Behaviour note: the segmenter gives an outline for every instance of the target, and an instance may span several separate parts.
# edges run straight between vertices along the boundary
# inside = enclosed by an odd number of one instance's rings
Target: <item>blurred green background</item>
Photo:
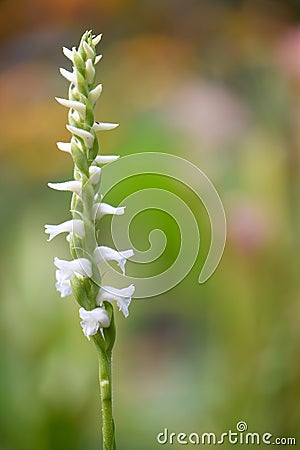
[[[82,32],[89,28],[105,34],[99,48],[104,57],[98,68],[98,79],[105,87],[96,111],[98,120],[119,122],[121,126],[115,131],[100,135],[102,153],[128,154],[144,151],[161,151],[184,157],[195,164],[209,176],[221,195],[228,221],[228,239],[224,256],[217,271],[205,285],[198,285],[197,279],[209,245],[209,227],[204,208],[186,188],[156,177],[138,177],[112,194],[112,202],[118,203],[129,193],[148,185],[177,191],[194,212],[199,224],[202,239],[199,259],[190,274],[179,286],[156,298],[133,301],[128,320],[117,314],[118,335],[114,361],[114,393],[118,448],[122,450],[152,450],[159,447],[155,436],[166,427],[171,431],[222,433],[235,428],[237,421],[246,420],[250,431],[269,432],[276,436],[299,436],[300,350],[299,254],[300,65],[300,1],[151,0],[147,1],[121,0],[97,1],[69,0],[1,0],[0,5],[1,220],[0,385],[0,450],[93,450],[101,447],[96,355],[94,349],[83,336],[79,325],[78,308],[72,298],[61,299],[55,289],[53,256],[68,257],[68,249],[63,236],[47,244],[43,224],[65,221],[70,194],[49,191],[46,182],[70,179],[72,168],[70,157],[56,150],[55,142],[70,139],[65,128],[66,111],[55,102],[54,97],[67,95],[67,84],[58,73],[58,66],[68,66],[60,47],[77,45]],[[162,265],[171,264],[178,248],[178,229],[166,214],[146,212],[135,220],[132,239],[140,249],[147,248],[149,230],[162,227],[170,240]],[[104,219],[103,226],[109,240],[109,220]],[[183,448],[173,443],[164,448]]]

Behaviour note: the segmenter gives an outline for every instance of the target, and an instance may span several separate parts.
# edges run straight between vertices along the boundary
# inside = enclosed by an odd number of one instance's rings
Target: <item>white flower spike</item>
[[[135,290],[134,284],[132,284],[125,288],[119,289],[108,286],[102,286],[97,297],[97,303],[100,307],[104,301],[112,302],[116,301],[120,309],[123,313],[126,318],[129,314],[128,308],[131,302],[131,300]]]
[[[49,241],[61,233],[66,233],[73,259],[69,261],[55,258],[54,263],[56,267],[56,288],[62,298],[73,294],[79,305],[80,322],[84,335],[90,340],[92,336],[97,349],[100,363],[100,384],[101,398],[106,400],[106,408],[102,404],[103,448],[110,449],[115,448],[115,441],[111,400],[111,359],[115,338],[114,308],[111,303],[115,302],[126,318],[129,313],[128,309],[135,290],[134,284],[121,289],[108,286],[100,286],[103,275],[102,271],[110,268],[103,265],[109,261],[116,261],[124,276],[126,261],[133,256],[133,249],[121,251],[102,245],[97,239],[100,223],[95,221],[106,215],[122,215],[126,211],[124,206],[115,207],[102,202],[101,188],[101,170],[100,165],[114,162],[120,157],[116,155],[99,155],[98,131],[112,130],[117,127],[117,123],[98,122],[95,118],[95,105],[102,92],[102,84],[95,84],[96,65],[103,56],[96,54],[95,46],[100,42],[102,35],[93,35],[91,31],[86,31],[83,35],[78,47],[67,48],[63,46],[63,53],[73,64],[71,71],[61,68],[60,74],[69,81],[68,98],[56,97],[57,102],[63,106],[69,108],[66,128],[72,135],[70,142],[57,142],[57,146],[60,151],[70,154],[74,163],[74,180],[58,183],[48,183],[49,188],[59,191],[67,191],[72,193],[71,205],[69,209],[72,215],[71,219],[57,225],[45,225],[45,231],[49,236]]]
[[[73,219],[68,221],[67,221],[57,225],[45,225],[45,233],[49,234],[49,235],[48,241],[50,241],[55,237],[60,234],[65,232],[70,233],[72,233],[71,232],[80,237],[83,238],[85,234],[84,225],[83,221],[78,219]]]
[[[106,246],[100,246],[95,249],[94,254],[94,258],[96,263],[99,264],[106,261],[116,261],[119,267],[121,268],[123,275],[125,275],[125,265],[128,259],[134,255],[134,253],[132,249],[126,250],[119,252],[116,250]]]

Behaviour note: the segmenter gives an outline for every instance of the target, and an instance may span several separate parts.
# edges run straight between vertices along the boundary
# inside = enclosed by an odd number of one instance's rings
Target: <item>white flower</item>
[[[62,271],[58,270],[56,270],[56,280],[57,280],[55,285],[58,292],[60,292],[62,298],[63,298],[71,294],[72,294],[72,290],[71,286],[70,279],[64,277],[64,275]]]
[[[95,122],[92,127],[95,132],[102,131],[110,130],[114,129],[120,125],[118,124],[113,123]]]
[[[48,186],[53,189],[55,190],[62,191],[69,191],[74,192],[78,195],[80,196],[81,194],[82,189],[82,185],[81,181],[74,180],[70,180],[72,181],[68,181],[59,183],[48,183]]]
[[[123,215],[125,211],[125,207],[114,207],[108,204],[104,203],[95,203],[93,207],[93,213],[94,219],[100,220],[103,216],[108,214],[111,215]]]
[[[68,81],[73,84],[76,85],[77,81],[75,74],[72,72],[70,72],[63,68],[61,68],[59,69],[62,76],[68,80],[66,81]]]
[[[93,50],[88,43],[84,41],[83,44],[84,49],[87,56],[87,58],[91,58],[91,60],[94,56],[94,52]]]
[[[129,314],[128,308],[135,290],[135,286],[132,284],[126,288],[118,289],[113,287],[107,286],[103,286],[100,290],[97,297],[96,303],[101,306],[103,301],[110,301],[108,302],[116,301],[120,309],[123,313],[126,318]]]
[[[71,108],[75,110],[81,115],[83,119],[85,118],[86,110],[86,106],[84,103],[77,101],[55,97],[55,98],[59,104],[68,108]]]
[[[57,142],[56,144],[59,150],[63,151],[64,152],[71,153],[71,144],[69,141],[68,143],[62,142]]]
[[[45,233],[48,233],[49,235],[48,241],[50,241],[59,234],[64,232],[71,233],[71,232],[82,238],[85,234],[84,229],[84,224],[82,220],[77,219],[73,219],[68,221],[67,221],[57,225],[45,225]]]
[[[90,180],[92,184],[96,185],[99,183],[101,174],[101,168],[100,168],[96,166],[90,166],[89,168],[89,172]]]
[[[75,135],[83,139],[87,147],[90,148],[92,147],[94,140],[94,135],[91,133],[83,129],[78,128],[70,125],[66,125],[66,127],[70,133],[71,132],[74,136]]]
[[[102,92],[102,84],[98,84],[93,90],[91,90],[88,96],[88,99],[92,105],[93,106],[94,106],[96,102],[99,98]]]
[[[110,319],[107,311],[103,308],[98,307],[90,311],[88,311],[81,307],[79,310],[79,315],[82,320],[80,323],[83,330],[85,336],[90,340],[90,336],[94,335],[98,332],[99,328],[106,328],[110,326]]]
[[[97,155],[94,161],[98,164],[104,164],[113,162],[117,160],[120,156],[118,155]]]
[[[97,56],[96,56],[94,64],[97,65],[95,64],[99,64],[98,63],[102,58],[102,54],[101,54]]]
[[[86,258],[80,258],[69,261],[60,259],[56,257],[55,256],[54,263],[55,265],[59,270],[63,272],[65,278],[67,279],[71,279],[74,274],[76,274],[85,277],[91,277],[92,275],[92,265],[90,261]]]
[[[100,34],[98,35],[93,37],[92,42],[95,47],[100,41],[102,37],[102,34]]]
[[[78,275],[84,277],[92,277],[92,264],[88,259],[84,258],[80,258],[70,261],[60,259],[55,256],[54,262],[55,266],[59,269],[56,272],[56,289],[61,293],[61,297],[63,298],[71,294],[72,290],[70,280],[74,275]]]
[[[71,50],[65,47],[62,48],[64,54],[67,58],[73,62],[74,62],[74,57],[73,59],[74,54],[73,50],[75,50],[75,47],[71,48],[73,49]]]
[[[69,113],[69,117],[73,119],[75,122],[79,122],[81,119],[81,117],[77,110],[73,109],[71,109]]]
[[[88,58],[85,64],[85,70],[86,74],[85,76],[86,80],[89,84],[93,83],[95,76],[95,69],[92,62],[91,58]]]
[[[116,261],[118,265],[121,269],[123,273],[124,276],[125,272],[125,266],[127,259],[134,255],[134,253],[132,249],[126,250],[119,252],[116,250],[106,246],[100,246],[95,248],[94,254],[94,258],[96,263],[98,264],[102,262],[109,261]]]

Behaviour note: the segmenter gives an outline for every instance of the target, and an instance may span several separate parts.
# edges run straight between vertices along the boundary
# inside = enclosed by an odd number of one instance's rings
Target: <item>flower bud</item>
[[[85,66],[86,72],[86,79],[88,84],[92,84],[94,82],[95,74],[95,69],[93,65],[92,60],[89,58],[86,62]]]
[[[94,52],[93,50],[88,43],[84,41],[83,43],[83,47],[86,54],[87,58],[93,59],[94,57]]]

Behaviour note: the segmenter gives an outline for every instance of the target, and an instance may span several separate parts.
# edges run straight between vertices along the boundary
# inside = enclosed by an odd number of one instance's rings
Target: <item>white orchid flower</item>
[[[45,233],[48,233],[49,235],[48,241],[50,241],[59,234],[65,232],[69,233],[73,233],[82,238],[83,238],[85,234],[84,227],[84,222],[81,220],[77,219],[74,219],[67,221],[57,225],[48,225],[50,224],[45,225]]]
[[[73,192],[80,196],[81,196],[82,189],[82,185],[81,181],[73,180],[70,181],[54,183],[48,183],[48,186],[52,189],[60,191],[68,191]],[[60,150],[62,148],[61,146]]]
[[[88,99],[93,106],[94,106],[96,102],[99,98],[102,92],[103,87],[102,84],[98,84],[93,90],[91,90],[88,96]]]
[[[98,307],[90,311],[86,311],[82,306],[79,310],[80,319],[82,319],[80,323],[83,330],[84,335],[90,340],[90,336],[94,335],[98,332],[99,328],[106,328],[110,326],[110,319],[107,311],[103,308]]]
[[[100,41],[102,37],[102,32],[101,34],[94,36],[92,40],[93,45],[96,46]]]
[[[117,155],[97,155],[94,161],[98,164],[104,164],[113,162],[117,160],[121,156]]]
[[[69,142],[65,143],[67,142],[57,142],[56,144],[59,150],[65,152],[72,154],[71,153],[71,143]]]
[[[74,85],[78,84],[77,83],[77,79],[75,74],[73,73],[75,72],[70,72],[67,70],[63,68],[60,68],[59,70],[62,76],[68,81]]]
[[[120,124],[114,123],[98,122],[94,122],[93,126],[92,127],[95,132],[101,131],[105,131],[112,130],[118,127],[119,125]]]
[[[102,203],[95,203],[93,207],[93,215],[94,219],[100,220],[103,216],[108,215],[123,215],[125,211],[125,207],[121,206],[122,207],[114,207],[108,204],[104,203],[100,202]]]
[[[85,118],[86,112],[86,105],[81,102],[73,100],[66,99],[58,97],[55,97],[56,101],[63,106],[76,110],[80,115],[81,117]]]
[[[72,291],[70,279],[66,278],[68,279],[65,278],[63,272],[59,270],[56,270],[56,282],[55,286],[57,291],[60,292],[62,298],[64,298],[72,294]]]
[[[76,275],[83,277],[92,277],[92,264],[88,259],[84,258],[80,258],[70,261],[60,259],[55,256],[54,263],[58,270],[56,270],[56,289],[61,293],[61,297],[63,298],[71,294],[72,290],[70,281],[73,276]]]
[[[85,130],[80,128],[75,127],[70,125],[66,125],[66,127],[70,133],[71,132],[74,136],[75,135],[83,139],[84,142],[87,147],[87,148],[91,148],[93,144],[94,140],[94,135],[88,131]]]
[[[96,301],[98,305],[102,305],[103,301],[111,302],[116,301],[120,310],[121,310],[126,318],[129,314],[128,308],[135,290],[135,286],[132,284],[125,288],[119,289],[109,286],[105,286],[101,287],[97,297]]]
[[[90,166],[89,169],[89,174],[90,180],[92,184],[96,185],[100,182],[101,172],[101,168],[100,168],[96,166]]]
[[[134,253],[132,249],[126,250],[119,252],[116,250],[106,246],[100,246],[95,249],[94,254],[94,258],[96,263],[99,264],[102,262],[109,261],[116,261],[119,267],[120,267],[124,276],[125,273],[125,265],[127,261],[128,258],[133,257]]]
[[[72,49],[73,50],[68,49],[67,47],[63,47],[62,49],[64,54],[70,61],[74,62],[74,51],[76,50],[74,46]]]

